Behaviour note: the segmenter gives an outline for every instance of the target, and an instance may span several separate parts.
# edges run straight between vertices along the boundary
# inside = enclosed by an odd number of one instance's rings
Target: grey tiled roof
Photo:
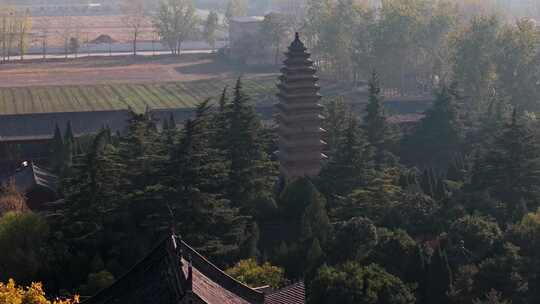
[[[58,177],[44,169],[41,168],[31,163],[26,167],[22,167],[13,174],[0,179],[0,184],[5,184],[13,180],[18,191],[22,193],[26,193],[32,189],[36,186],[43,187],[48,189],[56,193],[58,189]]]

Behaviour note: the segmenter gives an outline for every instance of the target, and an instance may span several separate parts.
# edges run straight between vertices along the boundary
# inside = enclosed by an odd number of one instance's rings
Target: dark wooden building
[[[173,235],[163,241],[147,256],[114,284],[91,298],[83,302],[83,304],[102,304],[119,303],[142,304],[285,304],[305,304],[305,288],[302,282],[287,287],[279,290],[272,290],[266,287],[260,288],[251,288],[229,276],[176,236]]]
[[[0,183],[5,186],[9,183],[13,183],[18,191],[26,197],[26,205],[32,210],[39,210],[44,208],[44,204],[55,201],[59,199],[58,190],[58,177],[44,169],[40,168],[32,163],[26,163],[18,169],[12,174],[4,177],[0,179]]]

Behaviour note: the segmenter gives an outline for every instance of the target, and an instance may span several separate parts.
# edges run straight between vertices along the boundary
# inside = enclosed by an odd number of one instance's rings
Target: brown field
[[[108,35],[117,42],[130,42],[132,38],[131,35],[131,29],[125,26],[122,15],[115,15],[111,16],[88,16],[66,17],[31,17],[33,38],[31,43],[36,46],[41,45],[41,37],[45,31],[48,45],[52,47],[59,47],[63,46],[64,40],[64,36],[78,37],[82,43],[93,40],[102,34]],[[147,18],[146,23],[139,37],[140,41],[146,41],[157,40],[150,18]],[[71,30],[64,30],[67,26]]]
[[[166,56],[156,57],[113,57],[83,58],[76,60],[64,61],[58,60],[46,62],[35,60],[29,62],[0,65],[0,115],[8,114],[109,110],[130,108],[142,112],[148,107],[155,109],[160,108],[178,108],[191,107],[208,98],[217,99],[225,86],[233,86],[238,76],[243,75],[243,83],[246,93],[250,95],[255,103],[271,103],[276,92],[276,74],[252,72],[215,60],[211,55],[184,55],[179,58]]]
[[[37,60],[27,63],[12,63],[0,65],[0,87],[48,86],[104,84],[117,83],[132,83],[181,82],[211,79],[219,79],[236,77],[245,72],[227,63],[215,60],[213,55],[184,55],[180,57],[161,56],[157,57],[139,57],[125,56],[86,58],[65,61],[61,60],[44,62]],[[262,74],[260,73],[248,73],[252,74]]]

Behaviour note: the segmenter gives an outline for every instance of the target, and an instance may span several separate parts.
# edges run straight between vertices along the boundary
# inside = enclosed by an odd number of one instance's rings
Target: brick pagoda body
[[[321,127],[322,121],[322,107],[319,102],[321,98],[319,92],[318,79],[315,68],[308,52],[297,33],[294,41],[289,46],[279,80],[278,89],[279,89],[276,119],[279,126],[279,151],[280,171],[285,180],[290,181],[300,177],[318,175],[321,168],[321,161],[324,156],[323,152],[324,142],[320,139],[323,131]]]

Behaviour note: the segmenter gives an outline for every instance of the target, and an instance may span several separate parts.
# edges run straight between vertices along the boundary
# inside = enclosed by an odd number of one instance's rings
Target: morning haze
[[[150,304],[540,304],[540,131],[540,0],[0,0],[0,304]]]

